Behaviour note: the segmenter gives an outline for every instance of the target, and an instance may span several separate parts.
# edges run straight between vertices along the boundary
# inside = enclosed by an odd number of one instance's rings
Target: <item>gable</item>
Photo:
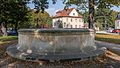
[[[69,16],[78,16],[78,12],[74,9],[69,13]]]

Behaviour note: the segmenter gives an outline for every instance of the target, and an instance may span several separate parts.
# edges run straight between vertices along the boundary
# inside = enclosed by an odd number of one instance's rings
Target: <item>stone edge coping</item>
[[[17,31],[20,32],[32,32],[45,33],[55,33],[68,32],[66,33],[73,32],[94,32],[94,30],[90,29],[67,29],[69,28],[65,29],[60,28],[58,29],[21,29]]]

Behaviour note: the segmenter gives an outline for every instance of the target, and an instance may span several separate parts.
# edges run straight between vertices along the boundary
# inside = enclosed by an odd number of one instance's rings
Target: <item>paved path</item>
[[[108,42],[95,41],[96,45],[99,47],[105,47],[111,51],[119,55],[120,55],[120,45],[119,44],[107,43]]]

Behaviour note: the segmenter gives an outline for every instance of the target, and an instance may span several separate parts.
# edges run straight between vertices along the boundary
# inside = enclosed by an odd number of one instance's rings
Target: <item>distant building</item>
[[[115,29],[120,29],[120,13],[118,13],[118,14],[115,21]]]
[[[79,14],[77,10],[73,8],[67,8],[56,12],[56,14],[53,18],[53,24],[52,22],[53,28],[58,28],[60,24],[60,27],[65,28],[85,28],[83,18],[83,16]]]

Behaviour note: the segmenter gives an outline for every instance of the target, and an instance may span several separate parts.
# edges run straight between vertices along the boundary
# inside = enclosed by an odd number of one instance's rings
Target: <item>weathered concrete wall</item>
[[[38,30],[33,29],[31,30],[21,30],[19,31],[19,35],[18,50],[23,51],[31,50],[32,52],[39,53],[55,53],[64,54],[75,53],[82,52],[91,51],[96,49],[94,41],[94,31],[92,31],[84,29],[47,29],[49,30],[44,29]]]

